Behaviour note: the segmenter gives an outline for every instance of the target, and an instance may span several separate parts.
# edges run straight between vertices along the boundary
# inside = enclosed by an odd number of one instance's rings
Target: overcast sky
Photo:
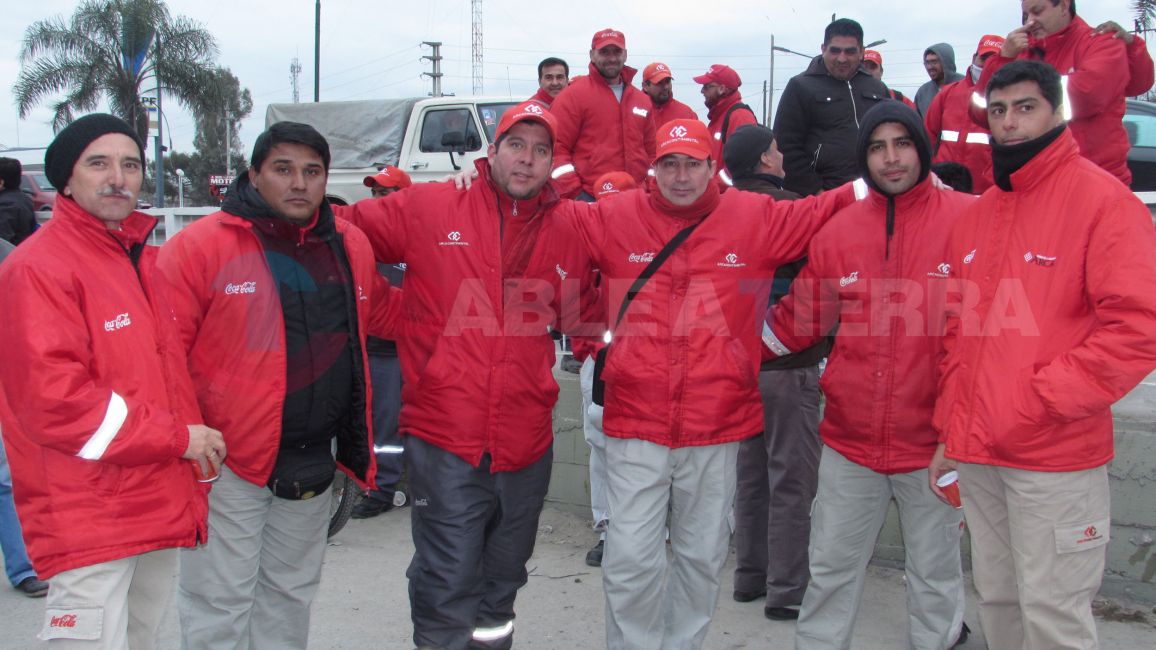
[[[706,116],[694,77],[716,62],[730,65],[741,73],[744,98],[761,116],[763,83],[768,79],[771,33],[777,45],[811,55],[819,53],[823,30],[833,14],[856,19],[864,25],[866,42],[887,39],[879,49],[884,56],[885,82],[910,96],[927,78],[920,61],[923,48],[944,40],[955,47],[960,72],[966,67],[982,34],[1005,34],[1019,25],[1019,0],[969,0],[963,3],[779,0],[710,2],[679,0],[559,1],[551,0],[483,0],[484,94],[527,97],[536,90],[536,65],[544,56],[561,56],[571,64],[572,75],[586,72],[590,39],[595,31],[611,26],[626,33],[630,65],[640,69],[652,61],[667,62],[675,74],[675,96]],[[470,0],[434,0],[395,2],[360,0],[322,0],[321,39],[321,100],[424,96],[431,91],[431,81],[420,74],[430,68],[421,41],[441,41],[445,93],[472,94]],[[263,126],[267,104],[292,101],[290,63],[297,56],[303,69],[298,82],[302,101],[313,100],[314,0],[168,0],[171,12],[197,20],[217,38],[220,64],[231,69],[253,94],[254,110],[240,131],[247,152]],[[0,113],[0,146],[45,147],[52,137],[50,109],[41,107],[20,121],[11,90],[20,69],[19,52],[24,32],[32,22],[57,15],[70,16],[78,2],[67,0],[10,1],[0,22],[0,95],[6,98]],[[1080,0],[1077,11],[1093,26],[1108,18],[1131,26],[1130,0]],[[191,153],[194,118],[173,102],[165,104],[173,149]],[[804,70],[807,58],[780,53],[775,61],[774,86],[776,99],[790,77]]]

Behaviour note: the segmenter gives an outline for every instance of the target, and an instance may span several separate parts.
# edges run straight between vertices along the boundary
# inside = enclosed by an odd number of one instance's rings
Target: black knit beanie
[[[774,138],[774,133],[771,129],[764,126],[754,124],[741,126],[728,137],[724,147],[723,155],[725,164],[733,179],[741,179],[753,176],[757,169],[763,153],[767,152]]]
[[[79,118],[60,131],[47,149],[45,155],[45,173],[49,181],[61,193],[70,179],[75,165],[83,151],[95,140],[106,134],[119,133],[130,137],[137,145],[141,152],[141,160],[144,161],[144,147],[135,131],[121,118],[109,114],[95,113]]]

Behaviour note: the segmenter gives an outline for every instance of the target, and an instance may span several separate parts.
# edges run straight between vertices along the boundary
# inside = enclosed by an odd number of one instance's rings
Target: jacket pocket
[[[1032,381],[1035,375],[1034,369],[1030,366],[1019,371],[1013,390],[1013,405],[1018,421],[1032,424],[1042,424],[1051,419],[1043,402],[1032,386]]]
[[[725,351],[727,356],[734,364],[738,373],[739,383],[742,387],[748,387],[757,386],[757,375],[756,368],[751,359],[745,347],[739,339],[731,339],[725,346]]]

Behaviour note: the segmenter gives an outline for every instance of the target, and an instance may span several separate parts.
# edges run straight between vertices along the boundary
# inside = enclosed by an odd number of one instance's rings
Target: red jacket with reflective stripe
[[[157,220],[139,212],[123,221],[119,240],[99,221],[61,193],[50,221],[8,257],[0,270],[0,339],[6,344],[0,369],[0,420],[27,550],[39,577],[46,580],[63,571],[166,548],[189,547],[206,538],[206,493],[195,483],[190,462],[181,458],[189,441],[187,425],[201,422],[167,298],[171,294],[155,270],[156,247],[144,246],[135,267],[124,245],[145,242]]]
[[[261,486],[267,484],[278,454],[287,381],[284,318],[278,289],[274,284],[263,246],[248,219],[221,211],[199,219],[177,233],[161,250],[159,266],[178,293],[173,298],[181,336],[188,355],[190,372],[206,422],[223,433],[228,451],[225,464],[242,479]],[[354,390],[364,389],[364,429],[338,441],[338,461],[343,470],[368,489],[374,477],[371,395],[368,391],[369,368],[364,346],[367,329],[390,337],[382,327],[399,300],[376,269],[371,248],[363,233],[338,218],[334,221],[346,253],[357,294],[357,318],[364,382]],[[359,468],[350,467],[353,457],[366,463]]]
[[[543,89],[539,88],[535,94],[526,100],[538,103],[538,104],[547,109],[550,109],[554,99]]]
[[[959,287],[948,297],[949,313],[935,422],[948,457],[962,461],[1040,471],[1075,471],[1101,466],[1113,457],[1113,422],[1110,407],[1156,367],[1156,236],[1148,210],[1119,181],[1079,155],[1073,137],[1067,131],[1011,177],[1012,193],[993,186],[961,217],[949,244],[948,259]]]
[[[868,198],[841,211],[811,240],[807,264],[792,284],[790,293],[771,310],[773,334],[788,351],[804,350],[822,339],[838,324],[834,346],[820,384],[827,402],[819,431],[824,443],[858,464],[880,473],[907,473],[927,467],[938,443],[931,424],[944,313],[943,303],[948,275],[946,245],[958,216],[976,200],[970,195],[936,189],[926,180],[895,199],[895,226],[888,258],[885,254],[887,198],[872,189]]]
[[[1067,96],[1072,117],[1068,125],[1082,154],[1112,174],[1127,186],[1131,183],[1131,173],[1127,166],[1127,156],[1130,146],[1122,122],[1125,111],[1125,91],[1131,79],[1128,56],[1123,41],[1107,34],[1098,34],[1077,15],[1067,27],[1040,40],[1032,39],[1027,50],[1020,53],[1019,59],[1039,58],[1032,51],[1042,47],[1044,60],[1067,78]],[[993,74],[1012,60],[998,54],[988,59],[977,86],[983,94]],[[977,121],[986,126],[986,114],[978,110]]]
[[[654,106],[653,110],[655,130],[656,130],[667,122],[677,119],[699,119],[695,111],[688,105],[673,98],[661,106]]]
[[[636,438],[674,448],[726,443],[756,435],[764,425],[757,381],[762,349],[761,324],[776,267],[802,257],[811,237],[830,216],[854,199],[849,186],[814,197],[780,203],[765,195],[739,191],[723,193],[717,207],[646,283],[614,333],[603,374],[607,386],[603,424],[606,435],[619,438]],[[576,205],[576,222],[586,248],[603,274],[603,290],[608,296],[608,313],[613,321],[631,284],[667,242],[691,222],[658,211],[645,190],[634,190],[602,201],[584,212]]]
[[[485,453],[491,454],[491,471],[518,471],[539,459],[553,443],[552,412],[559,391],[552,369],[558,359],[546,326],[557,324],[561,298],[578,298],[578,285],[590,275],[589,262],[568,225],[558,221],[559,198],[551,183],[544,188],[540,199],[518,202],[499,192],[490,180],[486,159],[476,163],[480,175],[468,191],[457,191],[451,183],[419,184],[384,198],[362,200],[343,214],[366,231],[380,262],[407,264],[400,320],[396,339],[404,377],[400,429],[402,435],[414,435],[477,466]]]
[[[717,173],[720,173],[726,169],[725,162],[723,158],[723,137],[722,128],[728,111],[733,107],[742,103],[742,96],[738,90],[722,98],[708,110],[708,129],[712,136],[712,158],[716,164]],[[726,139],[741,126],[758,123],[752,111],[742,108],[734,110],[731,114],[727,128]]]
[[[925,124],[935,156],[933,162],[953,161],[962,164],[971,172],[974,194],[981,194],[993,184],[990,132],[984,127],[977,124],[971,119],[970,112],[975,85],[968,73],[963,80],[945,86],[934,98],[925,117]]]
[[[622,71],[624,87],[621,103],[595,67],[590,63],[588,75],[575,77],[554,101],[550,111],[557,121],[557,131],[554,146],[554,177],[562,197],[575,197],[582,189],[592,196],[597,195],[593,183],[603,174],[614,171],[626,171],[640,184],[646,176],[655,152],[655,139],[651,100],[645,93],[629,84],[638,70],[625,66]]]

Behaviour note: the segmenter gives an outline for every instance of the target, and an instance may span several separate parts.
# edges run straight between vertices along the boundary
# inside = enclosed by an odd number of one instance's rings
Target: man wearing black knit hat
[[[943,250],[958,216],[974,201],[974,197],[935,189],[929,177],[931,151],[919,114],[898,102],[886,100],[865,113],[857,145],[858,166],[871,189],[868,198],[842,210],[811,241],[807,263],[787,295],[769,314],[763,340],[779,356],[810,347],[840,325],[821,385],[827,403],[819,431],[824,444],[820,459],[817,495],[811,513],[810,578],[798,617],[797,648],[847,648],[862,594],[864,573],[891,499],[897,500],[903,533],[908,594],[908,648],[945,648],[967,637],[963,619],[963,587],[959,544],[962,528],[961,511],[939,501],[927,485],[927,466],[938,444],[931,422],[936,390],[935,371],[941,343],[946,283],[950,271]]]
[[[27,551],[39,576],[51,581],[41,638],[55,648],[152,648],[173,587],[178,547],[189,547],[206,538],[206,494],[194,479],[194,463],[207,472],[225,455],[222,434],[203,425],[164,290],[155,273],[155,248],[144,244],[158,220],[133,210],[143,177],[142,145],[126,122],[107,114],[84,116],[60,132],[46,152],[45,171],[59,193],[51,221],[7,258],[0,274],[0,339],[5,342],[5,360],[0,366],[0,415]]]

